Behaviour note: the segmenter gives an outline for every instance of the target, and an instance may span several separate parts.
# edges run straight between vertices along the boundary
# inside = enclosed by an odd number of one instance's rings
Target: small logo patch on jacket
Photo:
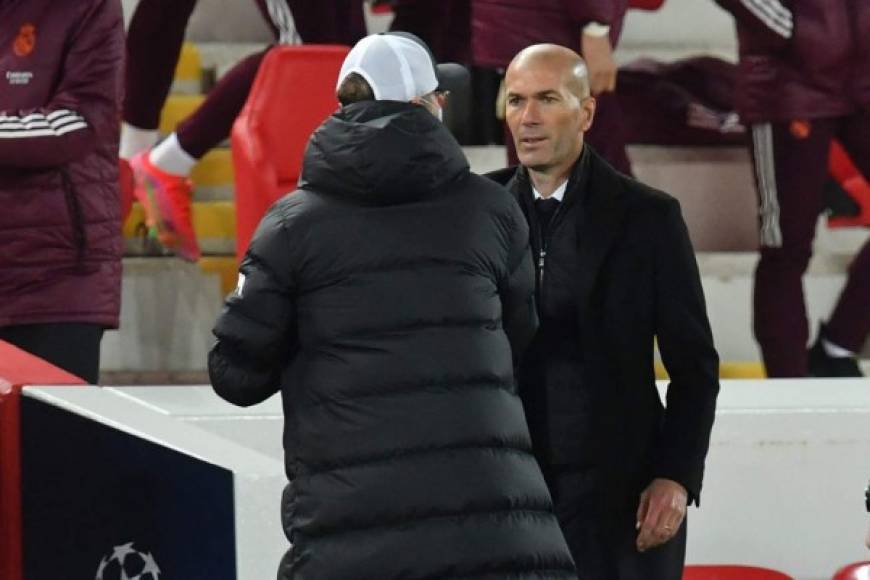
[[[808,138],[811,133],[811,125],[809,121],[803,120],[793,120],[790,125],[790,132],[794,138],[802,140]]]
[[[25,85],[29,84],[33,77],[33,72],[29,71],[7,71],[5,75],[6,79],[10,85]]]
[[[18,34],[13,43],[13,51],[16,56],[25,57],[32,53],[36,44],[36,29],[34,25],[27,22],[20,27]]]

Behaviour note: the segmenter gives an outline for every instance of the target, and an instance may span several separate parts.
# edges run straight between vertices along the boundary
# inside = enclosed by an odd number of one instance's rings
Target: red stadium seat
[[[20,403],[21,387],[31,384],[84,385],[83,380],[7,342],[0,340],[0,580],[22,580],[23,576],[21,481]]]
[[[870,580],[870,561],[865,561],[863,562],[859,562],[848,565],[838,570],[832,580]]]
[[[683,580],[794,580],[791,576],[775,570],[760,567],[736,565],[689,565],[685,567]]]
[[[858,204],[860,210],[857,216],[833,216],[828,219],[828,226],[833,227],[853,227],[870,226],[870,182],[856,167],[848,154],[839,142],[835,140],[831,146],[829,156],[829,173],[845,192]]]
[[[295,189],[300,174],[304,150],[311,134],[338,106],[334,92],[340,67],[350,48],[335,45],[277,46],[263,59],[246,104],[234,124],[231,135],[232,152],[235,175],[237,258],[241,259],[261,218],[274,201]]]

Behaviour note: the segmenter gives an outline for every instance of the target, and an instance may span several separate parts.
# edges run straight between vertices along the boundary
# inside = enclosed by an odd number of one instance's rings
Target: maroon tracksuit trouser
[[[198,0],[141,0],[130,22],[127,40],[126,95],[124,106],[124,120],[131,125],[144,129],[157,129],[161,110],[170,90],[188,22]],[[223,76],[200,107],[177,127],[176,134],[181,147],[194,158],[199,158],[229,136],[232,125],[247,99],[266,49],[243,59]],[[361,0],[337,0],[330,2],[313,2],[309,0],[286,0],[293,15],[297,31],[306,43],[335,43],[352,45],[366,34]],[[257,6],[277,37],[278,30],[271,21],[266,0],[255,0]]]
[[[798,377],[807,375],[807,346],[809,331],[802,281],[810,259],[817,220],[823,208],[823,191],[828,175],[828,153],[832,139],[838,138],[864,176],[870,176],[870,110],[847,117],[752,125],[752,149],[760,206],[761,238],[760,258],[755,275],[754,300],[754,332],[761,349],[768,375],[772,377]],[[867,240],[850,264],[848,280],[826,325],[825,338],[851,351],[860,351],[870,331],[870,240]]]
[[[188,22],[198,0],[141,0],[130,22],[127,40],[126,90],[124,106],[124,120],[131,125],[144,129],[157,129],[161,110],[170,90]],[[261,61],[266,52],[265,50],[249,56],[242,60],[223,76],[200,107],[177,127],[176,132],[181,147],[194,158],[199,158],[227,137],[234,121],[246,101]],[[268,18],[265,0],[255,0],[263,15]]]

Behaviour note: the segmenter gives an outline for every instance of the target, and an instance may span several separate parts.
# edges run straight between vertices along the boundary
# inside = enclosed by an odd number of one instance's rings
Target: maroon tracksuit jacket
[[[122,246],[118,186],[117,157],[124,41],[120,0],[0,0],[0,326],[57,322],[82,322],[117,327],[119,314]]]
[[[733,14],[737,22],[740,56],[737,109],[746,123],[784,121],[845,116],[859,109],[870,109],[870,2],[862,0],[715,0]]]

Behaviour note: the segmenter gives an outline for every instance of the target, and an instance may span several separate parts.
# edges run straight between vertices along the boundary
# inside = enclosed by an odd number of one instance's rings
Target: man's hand
[[[599,37],[588,34],[582,34],[581,41],[581,47],[582,55],[587,64],[592,95],[596,96],[605,92],[613,92],[616,87],[617,68],[613,57],[611,44],[608,36]]]
[[[636,526],[639,532],[636,542],[638,551],[642,552],[665,543],[676,534],[682,523],[686,513],[688,496],[685,488],[680,484],[672,480],[662,478],[658,478],[653,480],[640,496],[640,502],[637,514],[637,522]]]

